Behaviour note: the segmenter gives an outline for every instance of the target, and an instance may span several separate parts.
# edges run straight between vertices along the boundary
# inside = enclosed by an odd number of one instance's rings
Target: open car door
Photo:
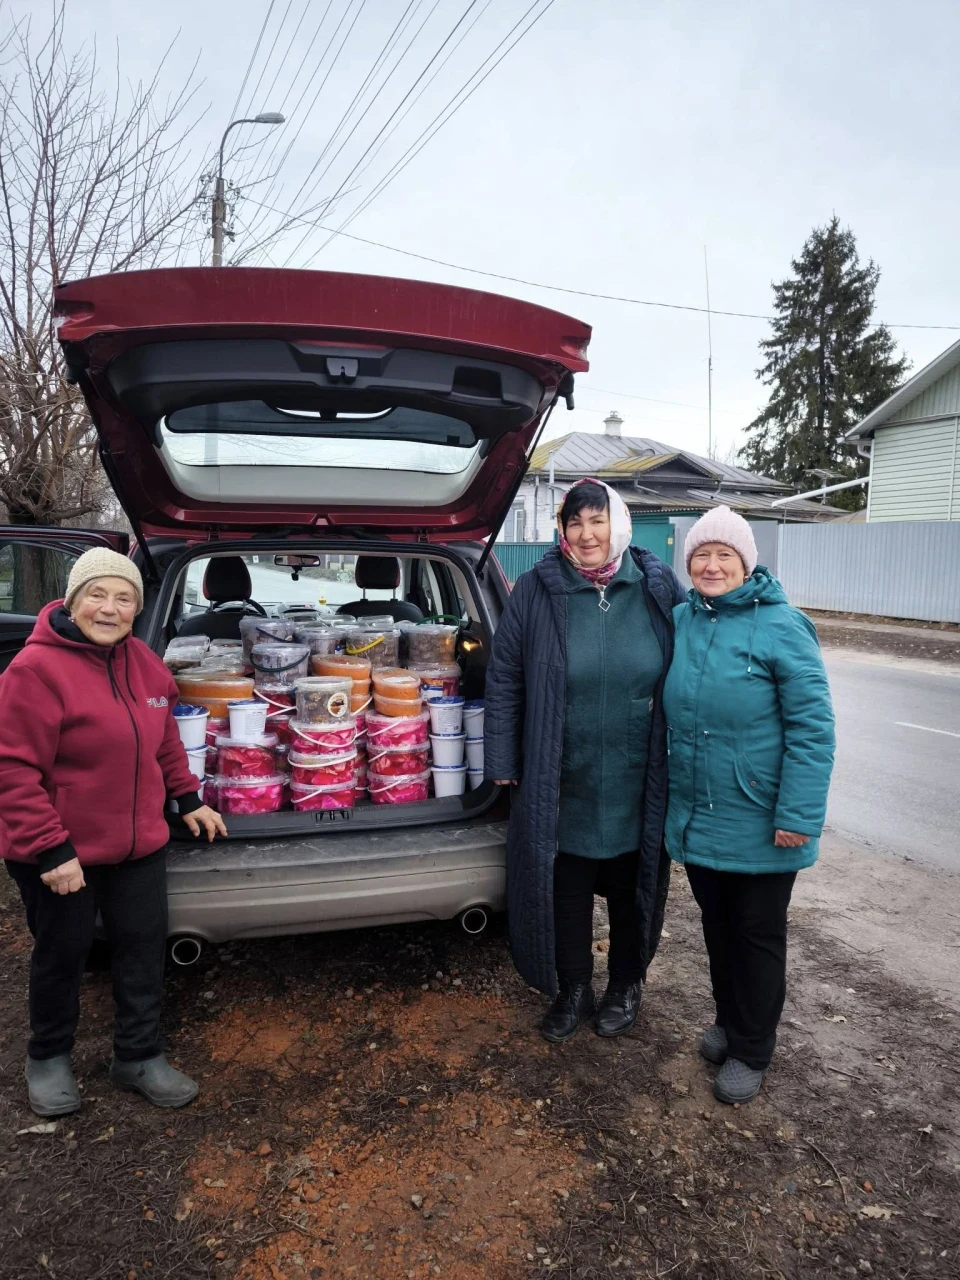
[[[56,290],[58,333],[71,375],[80,385],[99,433],[104,466],[130,519],[146,536],[177,533],[200,537],[319,531],[444,542],[495,536],[511,504],[541,429],[559,397],[572,404],[573,375],[585,369],[590,327],[563,314],[514,299],[433,283],[338,273],[238,268],[195,268],[134,272],[67,283]]]
[[[32,630],[38,614],[45,605],[63,596],[71,566],[82,553],[94,546],[104,546],[126,555],[129,549],[129,537],[122,532],[29,526],[0,526],[0,672],[4,669],[23,646]]]

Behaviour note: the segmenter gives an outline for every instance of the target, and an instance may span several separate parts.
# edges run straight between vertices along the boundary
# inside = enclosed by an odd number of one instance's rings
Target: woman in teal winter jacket
[[[781,584],[757,562],[757,549],[748,523],[725,506],[708,512],[692,528],[685,542],[685,561],[694,585],[687,602],[675,608],[675,651],[663,694],[668,730],[670,794],[665,837],[670,858],[683,864],[701,912],[716,1007],[716,1022],[701,1038],[701,1052],[721,1065],[713,1090],[721,1102],[745,1102],[757,1094],[772,1056],[785,995],[787,909],[797,871],[816,861],[834,755],[834,719],[825,671],[813,623],[788,603]]]

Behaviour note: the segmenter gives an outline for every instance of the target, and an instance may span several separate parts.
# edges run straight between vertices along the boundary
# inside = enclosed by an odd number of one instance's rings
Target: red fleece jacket
[[[169,838],[163,811],[167,795],[195,796],[197,781],[190,771],[173,714],[178,690],[166,666],[142,641],[130,636],[109,648],[65,638],[50,623],[62,600],[44,608],[26,645],[0,677],[0,857],[21,862],[38,861],[43,871],[76,855],[82,864],[112,864],[156,852]]]

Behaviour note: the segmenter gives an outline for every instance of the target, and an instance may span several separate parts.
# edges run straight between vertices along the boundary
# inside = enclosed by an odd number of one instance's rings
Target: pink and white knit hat
[[[743,561],[748,577],[752,574],[758,563],[758,552],[753,533],[747,521],[727,506],[721,505],[706,512],[690,529],[684,542],[684,556],[685,568],[689,574],[691,559],[695,551],[702,545],[713,542],[722,543],[734,549]]]

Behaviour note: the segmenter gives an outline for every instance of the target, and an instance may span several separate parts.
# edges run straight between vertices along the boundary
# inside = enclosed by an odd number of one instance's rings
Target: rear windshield
[[[263,434],[218,430],[211,432],[192,429],[188,435],[171,430],[166,421],[159,426],[163,450],[174,463],[195,466],[275,466],[416,471],[434,474],[453,475],[468,470],[480,447],[474,440],[471,446],[426,443],[421,441],[375,438],[342,434],[342,428],[337,428],[337,438],[320,438],[274,432]]]

